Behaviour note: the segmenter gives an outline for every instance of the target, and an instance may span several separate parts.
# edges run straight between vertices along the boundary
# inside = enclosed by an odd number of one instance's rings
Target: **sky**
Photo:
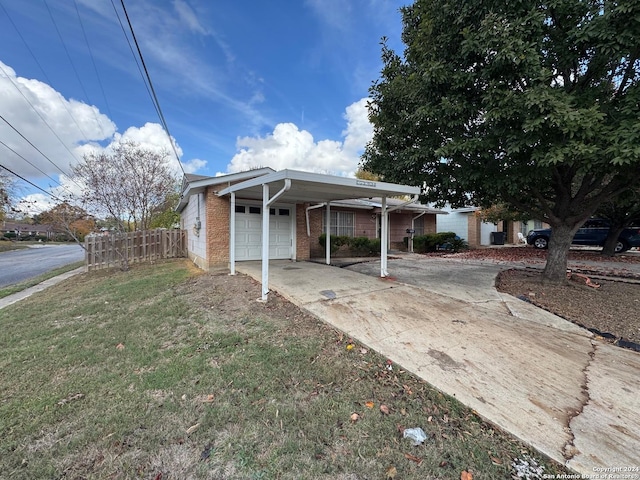
[[[135,47],[120,0],[0,0],[0,164],[55,196],[79,190],[70,177],[71,169],[85,155],[109,150],[111,144],[130,139],[147,148],[173,151],[142,75],[145,66],[183,168],[174,160],[175,171],[212,176],[260,167],[286,168],[353,177],[363,150],[372,133],[366,110],[369,86],[380,76],[382,36],[397,51],[402,52],[400,7],[408,3],[397,0],[123,0],[144,60],[144,66],[132,55]],[[56,202],[50,196],[20,180],[20,195],[32,211],[44,210]]]

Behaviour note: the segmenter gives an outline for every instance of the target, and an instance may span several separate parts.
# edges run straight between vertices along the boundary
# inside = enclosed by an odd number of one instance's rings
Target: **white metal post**
[[[325,223],[326,229],[325,227],[326,241],[325,247],[326,263],[328,265],[330,265],[330,247],[331,249],[330,240],[330,234],[331,230],[330,225],[331,221],[330,208],[330,202],[326,202],[326,219]]]
[[[387,268],[387,261],[388,239],[388,217],[386,200],[386,196],[382,196],[381,213],[381,220],[382,224],[381,233],[381,277],[383,278],[388,275]]]
[[[230,267],[230,275],[235,275],[235,237],[236,233],[235,224],[235,219],[236,215],[235,208],[236,201],[235,192],[231,192],[230,207],[230,243],[229,247]]]
[[[268,285],[269,251],[269,206],[269,184],[263,184],[262,231],[262,293],[261,300],[266,302],[268,297],[269,290]]]

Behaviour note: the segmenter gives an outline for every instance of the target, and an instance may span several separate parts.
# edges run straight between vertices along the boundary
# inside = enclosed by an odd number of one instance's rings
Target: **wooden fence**
[[[148,231],[140,231],[123,234],[112,234],[86,237],[85,241],[86,257],[86,263],[88,271],[115,267],[125,268],[130,264],[147,262],[170,258],[186,257],[186,232],[182,230],[157,229]]]

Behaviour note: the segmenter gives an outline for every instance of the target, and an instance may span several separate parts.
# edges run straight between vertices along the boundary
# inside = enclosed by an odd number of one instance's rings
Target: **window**
[[[290,211],[289,209],[285,209],[281,208],[279,210],[279,216],[288,216],[290,215]]]
[[[421,216],[414,220],[414,228],[415,232],[414,235],[424,235],[424,216]]]
[[[246,208],[245,207],[245,206],[240,205],[236,205],[235,210],[236,213],[245,213]]]
[[[355,236],[355,212],[331,211],[330,214],[331,217],[330,234],[340,236],[348,236],[352,237]],[[322,215],[322,226],[323,234],[326,230],[326,213]]]
[[[249,206],[249,213],[252,214],[260,214],[261,212],[261,211],[260,207]]]

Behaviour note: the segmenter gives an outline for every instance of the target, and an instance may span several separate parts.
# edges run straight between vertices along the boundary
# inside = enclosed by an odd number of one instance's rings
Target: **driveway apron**
[[[379,279],[379,262],[344,269],[306,262],[270,261],[269,287],[287,299],[375,350],[476,411],[479,415],[557,461],[582,474],[593,476],[597,468],[628,467],[638,466],[640,447],[640,354],[598,341],[586,330],[524,302],[496,291],[493,284],[499,267],[435,263],[416,256],[405,256],[388,264],[392,278]],[[260,281],[261,271],[260,262],[240,262],[236,269]]]

